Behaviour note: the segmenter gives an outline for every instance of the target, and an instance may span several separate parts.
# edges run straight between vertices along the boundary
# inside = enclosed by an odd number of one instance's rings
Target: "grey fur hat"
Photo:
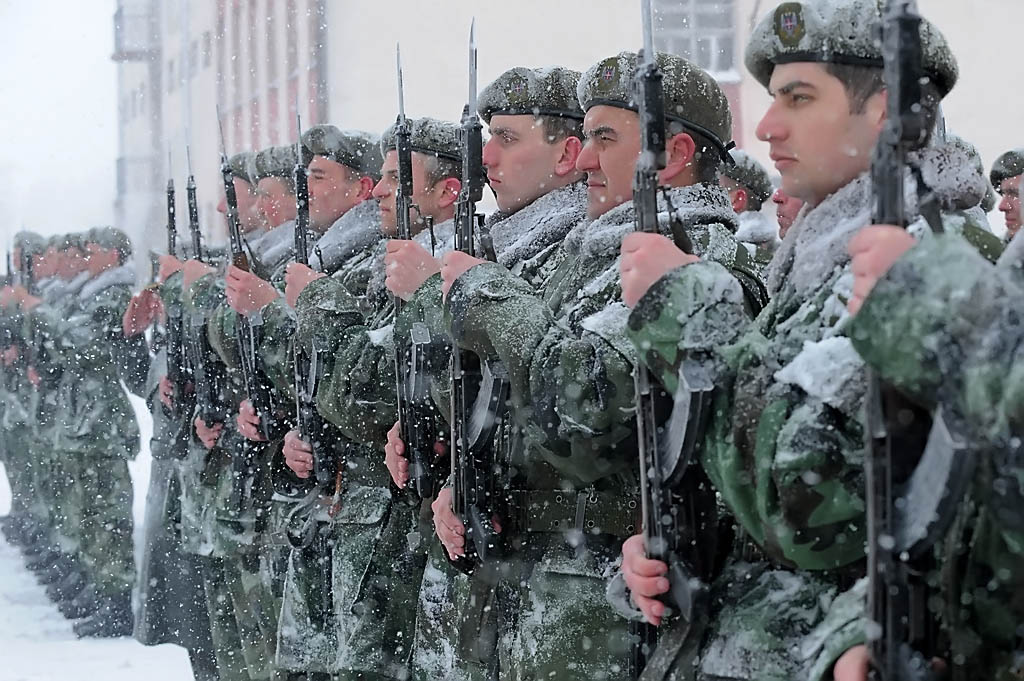
[[[775,65],[796,62],[814,62],[882,67],[883,63],[882,47],[879,39],[881,20],[878,0],[803,0],[799,2],[783,2],[761,19],[750,36],[745,55],[745,63],[748,69],[763,86],[768,87]],[[958,78],[957,62],[945,38],[932,23],[925,19],[921,24],[924,68],[933,79],[943,97],[952,89]]]
[[[132,253],[132,246],[130,238],[123,231],[111,226],[98,226],[90,229],[84,236],[84,244],[93,243],[105,249],[115,249],[119,252],[122,261],[128,260]]]
[[[228,167],[232,175],[254,186],[255,182],[250,174],[250,167],[255,156],[254,152],[248,151],[235,154],[228,159]]]
[[[293,176],[295,166],[297,162],[297,157],[295,147],[291,145],[285,146],[274,146],[261,150],[253,155],[252,161],[248,166],[248,172],[251,179],[251,184],[256,184],[262,179],[270,177],[277,177],[290,180]]]
[[[999,156],[993,164],[990,174],[990,182],[997,191],[1004,180],[1024,174],[1024,148],[1009,151]]]
[[[43,253],[47,250],[48,244],[48,240],[34,232],[24,230],[17,233],[14,237],[13,245],[20,250],[22,254],[33,255],[38,255]]]
[[[703,69],[682,57],[658,52],[655,58],[663,76],[666,123],[676,122],[689,132],[698,133],[710,141],[724,161],[728,161],[728,151],[731,147],[732,118],[728,100],[718,83]],[[597,105],[606,105],[637,111],[638,107],[633,90],[634,75],[638,65],[638,56],[630,51],[601,60],[581,75],[577,91],[578,100],[584,112]]]
[[[729,178],[748,190],[752,196],[760,203],[767,201],[771,196],[774,189],[767,171],[758,161],[742,150],[731,150],[731,154],[735,162],[734,164],[723,164],[720,170],[720,174]]]
[[[323,124],[312,127],[302,134],[302,144],[309,154],[323,157],[352,169],[358,173],[379,180],[383,160],[379,146],[379,137],[370,133],[356,130],[342,130],[333,125]]]
[[[459,142],[459,126],[455,123],[427,117],[414,119],[408,119],[411,130],[411,142],[412,150],[416,152],[461,162],[461,148]],[[397,125],[397,121],[383,133],[380,144],[380,148],[382,155],[396,148],[395,130]]]
[[[538,115],[556,116],[581,120],[585,117],[576,94],[580,73],[566,68],[556,66],[540,69],[532,69],[524,67],[514,67],[501,75],[481,91],[478,100],[478,114],[488,125],[493,115]]]

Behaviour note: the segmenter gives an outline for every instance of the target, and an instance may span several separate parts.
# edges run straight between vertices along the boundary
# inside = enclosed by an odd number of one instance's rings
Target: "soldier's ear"
[[[729,192],[732,205],[734,212],[738,214],[744,212],[747,208],[749,197],[746,189],[742,187],[738,186]]]
[[[562,152],[555,166],[554,172],[557,177],[564,177],[569,174],[577,172],[576,166],[577,160],[583,148],[583,142],[577,137],[571,134],[561,142],[561,146]]]
[[[666,168],[659,173],[661,184],[673,184],[673,180],[678,181],[684,179],[680,176],[688,169],[691,169],[695,164],[696,143],[691,136],[685,133],[679,133],[669,138],[666,142]]]
[[[362,200],[366,200],[370,199],[376,182],[370,176],[362,176],[359,181],[359,190],[357,196],[358,199]]]
[[[459,179],[454,177],[449,177],[438,183],[440,188],[439,207],[443,209],[452,205],[457,201],[459,193],[461,189],[461,183]]]

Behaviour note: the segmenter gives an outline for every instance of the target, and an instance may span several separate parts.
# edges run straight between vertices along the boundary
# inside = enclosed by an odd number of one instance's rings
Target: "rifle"
[[[453,485],[453,510],[464,522],[467,537],[465,557],[455,565],[463,570],[472,570],[473,566],[502,558],[505,545],[491,523],[498,495],[493,436],[501,421],[499,414],[505,409],[509,387],[501,365],[484,363],[473,353],[460,349],[453,345],[450,359],[452,446],[451,465]],[[475,210],[483,192],[482,149],[482,128],[477,111],[477,53],[474,19],[469,36],[469,93],[462,113],[459,135],[462,168],[461,187],[455,210],[455,249],[476,257],[476,239],[483,226],[483,216]],[[488,260],[496,260],[488,239],[481,238],[484,253]],[[476,387],[475,401],[469,398]]]
[[[175,387],[176,398],[173,403],[172,415],[182,414],[184,405],[180,403],[187,393],[186,386],[192,379],[185,346],[184,323],[181,311],[168,310],[167,319],[167,378]],[[167,249],[169,255],[175,256],[177,251],[176,204],[173,176],[168,179],[166,191],[167,221]]]
[[[410,504],[435,497],[436,485],[432,468],[435,459],[434,446],[437,432],[423,366],[426,362],[426,352],[430,334],[416,333],[414,328],[412,342],[406,347],[395,346],[396,392],[397,410],[401,436],[409,463],[409,494],[403,495]],[[406,116],[404,104],[404,87],[400,47],[396,45],[396,62],[399,112],[395,131],[399,181],[396,193],[397,238],[409,241],[412,237],[410,212],[417,207],[412,204],[413,185],[412,162],[411,126]],[[396,318],[400,314],[405,302],[396,295],[394,302]]]
[[[235,322],[236,344],[245,393],[251,402],[258,417],[260,434],[267,442],[279,436],[279,426],[273,417],[276,412],[275,401],[267,384],[260,377],[256,359],[256,351],[258,343],[257,332],[250,320],[238,313]],[[227,223],[232,266],[247,272],[251,270],[239,223],[237,197],[235,190],[233,174],[230,168],[220,116],[218,111],[218,124],[220,135],[220,171],[225,194]],[[240,514],[244,509],[245,499],[244,490],[245,482],[251,475],[254,461],[256,457],[255,444],[245,439],[239,452],[233,452],[232,491],[233,508]]]
[[[648,558],[664,562],[668,567],[669,591],[661,597],[671,615],[684,621],[683,632],[702,625],[707,588],[701,580],[701,561],[694,546],[695,533],[707,511],[701,508],[699,477],[688,470],[710,410],[712,385],[708,379],[685,362],[678,375],[679,386],[671,402],[671,416],[666,420],[664,416],[667,395],[653,384],[646,366],[638,360],[634,368],[634,375],[643,543]],[[641,0],[644,45],[632,85],[642,131],[642,150],[636,164],[633,188],[637,232],[659,233],[657,197],[660,188],[658,174],[666,165],[666,131],[662,76],[653,46],[653,24],[650,0]],[[675,244],[685,252],[693,254],[693,244],[683,229],[673,229]],[[635,648],[635,666],[644,667],[644,652]],[[639,635],[652,645],[653,631],[643,631]]]
[[[315,346],[308,351],[297,342],[293,343],[294,376],[293,384],[295,392],[297,428],[303,440],[310,444],[313,452],[313,473],[318,488],[325,489],[333,485],[337,489],[340,482],[343,457],[338,447],[347,448],[347,443],[327,441],[328,426],[316,408],[316,394],[321,375],[321,359]],[[309,213],[308,164],[310,160],[301,140],[301,120],[297,112],[296,118],[299,137],[296,143],[296,164],[294,171],[297,211],[294,239],[296,262],[309,267],[308,229],[310,222]]]
[[[974,458],[964,454],[965,444],[952,436],[941,406],[930,417],[891,387],[883,385],[877,375],[868,367],[868,391],[866,397],[866,426],[869,454],[865,457],[868,563],[868,614],[873,624],[868,627],[868,645],[872,662],[868,677],[877,681],[924,681],[937,678],[927,659],[938,652],[935,648],[935,621],[929,610],[927,574],[932,561],[931,548],[946,532],[973,473]],[[871,170],[876,202],[873,219],[876,224],[908,225],[904,196],[906,167],[910,167],[917,180],[920,212],[935,233],[943,232],[937,199],[924,185],[920,171],[910,162],[909,153],[926,145],[929,133],[922,101],[923,60],[919,17],[915,0],[887,0],[883,13],[882,32],[884,76],[887,92],[887,119],[875,149]],[[907,472],[910,463],[916,464],[908,477]],[[931,425],[927,435],[922,426]]]
[[[198,412],[199,417],[206,423],[222,423],[228,418],[227,409],[224,403],[223,386],[225,378],[223,371],[217,364],[214,353],[207,340],[205,319],[200,315],[194,315],[191,321],[188,343],[189,359],[192,367]],[[202,263],[203,259],[195,181],[191,166],[190,149],[186,145],[186,153],[188,165],[188,176],[186,191],[193,256]]]

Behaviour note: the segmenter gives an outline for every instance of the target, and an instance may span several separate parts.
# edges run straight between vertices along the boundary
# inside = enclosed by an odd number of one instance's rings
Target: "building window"
[[[212,35],[210,31],[206,31],[203,35],[203,68],[207,68],[211,66],[213,46],[212,45]]]
[[[265,35],[266,43],[265,62],[267,66],[267,84],[276,84],[278,73],[275,16],[274,0],[267,0],[266,9],[266,16]]]
[[[739,75],[735,69],[736,53],[735,5],[733,0],[655,0],[654,40],[656,49],[681,56],[690,60],[713,75],[718,80],[739,80]]]

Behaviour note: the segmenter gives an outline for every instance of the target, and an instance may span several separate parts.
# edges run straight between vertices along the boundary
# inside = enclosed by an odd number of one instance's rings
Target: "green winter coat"
[[[519,443],[513,445],[505,543],[516,548],[508,561],[508,594],[502,586],[495,592],[499,608],[512,608],[515,621],[499,630],[500,678],[632,678],[628,626],[604,599],[605,578],[610,574],[622,540],[637,528],[635,471],[637,466],[633,371],[636,356],[625,329],[629,311],[620,301],[619,260],[622,237],[635,229],[633,203],[629,202],[573,229],[553,256],[557,268],[540,291],[499,265],[485,264],[471,268],[453,284],[446,305],[452,336],[459,345],[486,359],[499,359],[508,372],[511,386],[510,413]],[[698,254],[731,268],[746,252],[732,237],[736,220],[725,192],[715,184],[669,190],[675,215],[686,225]],[[663,197],[659,197],[660,210],[668,210]]]
[[[1024,666],[1020,646],[1024,604],[1024,474],[1019,437],[1024,431],[1024,363],[1019,306],[1024,287],[1017,271],[993,267],[960,240],[948,235],[926,239],[900,259],[874,289],[849,327],[849,336],[860,355],[889,383],[927,407],[942,404],[967,431],[959,434],[972,445],[968,454],[978,457],[975,479],[952,530],[938,553],[942,564],[943,623],[951,636],[954,679],[985,678],[1001,681],[1019,678]]]
[[[737,313],[707,309],[696,300],[727,285],[712,266],[688,266],[670,272],[639,302],[630,319],[630,336],[636,346],[649,349],[643,360],[669,390],[674,390],[677,368],[707,332],[699,330],[693,338],[689,318],[702,317],[727,336],[711,360],[719,373],[713,415],[701,454],[702,465],[741,529],[760,549],[771,566],[782,569],[792,587],[789,603],[807,603],[800,617],[793,617],[772,598],[751,599],[759,580],[751,580],[748,593],[720,583],[715,590],[731,592],[710,624],[711,636],[699,661],[698,678],[826,679],[836,658],[849,647],[863,641],[863,604],[856,594],[836,595],[853,587],[863,572],[865,529],[862,408],[865,383],[863,364],[848,336],[849,316],[846,309],[853,281],[846,248],[849,237],[871,222],[872,186],[865,173],[813,208],[806,208],[778,250],[766,274],[771,301],[749,327],[732,325]],[[971,210],[984,194],[982,178],[956,148],[925,151],[923,173],[941,199],[947,232],[964,235],[987,249],[991,237],[971,219]],[[741,602],[747,616],[736,617]],[[746,654],[720,654],[735,648]]]

